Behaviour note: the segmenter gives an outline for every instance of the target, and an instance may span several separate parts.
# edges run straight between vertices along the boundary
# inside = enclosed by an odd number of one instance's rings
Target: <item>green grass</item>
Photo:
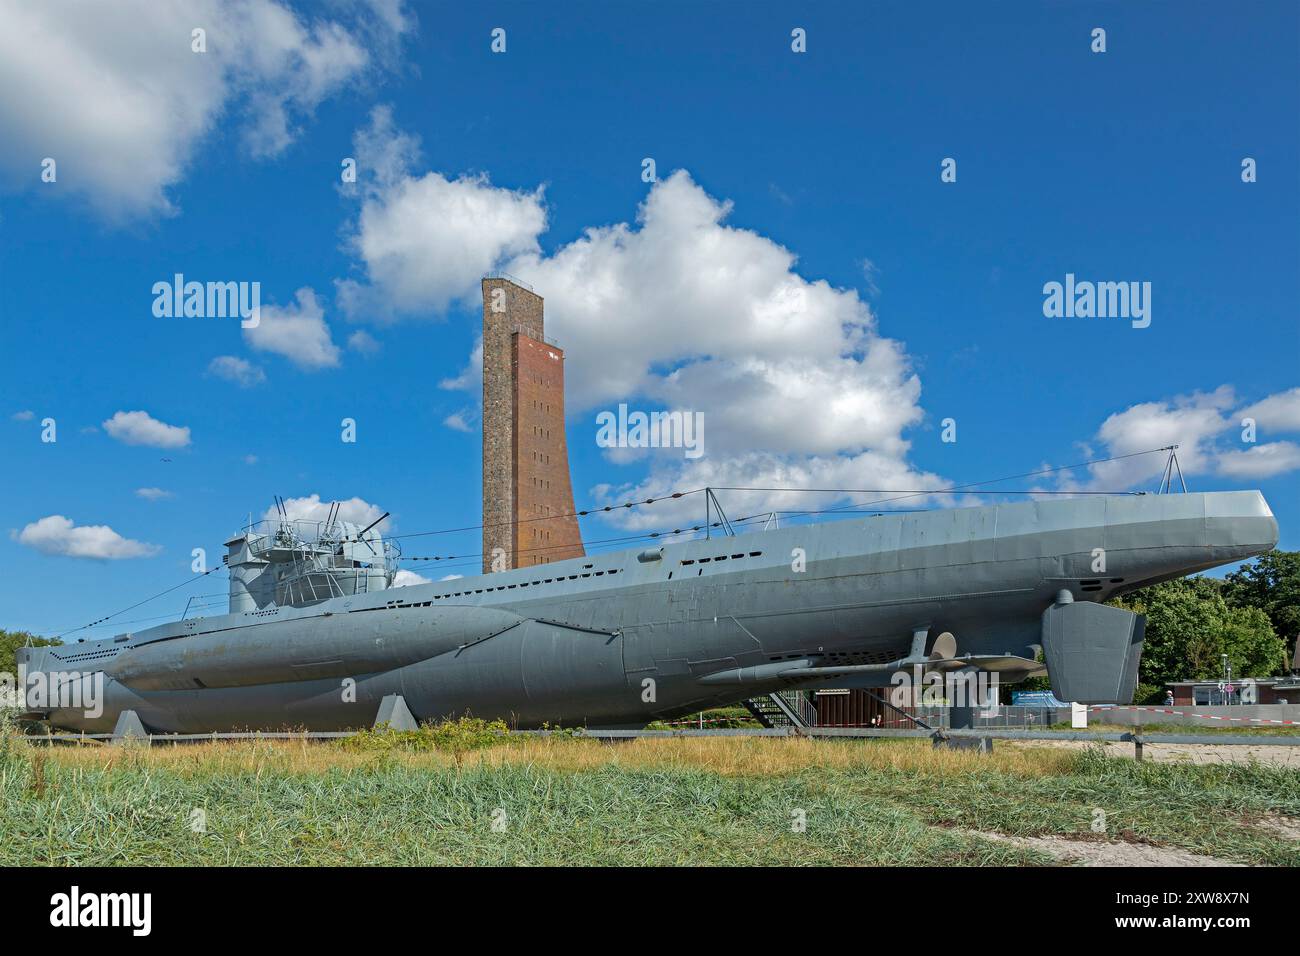
[[[1089,834],[1094,808],[1106,809],[1110,838],[1148,841],[1248,863],[1299,864],[1296,844],[1253,824],[1263,815],[1300,815],[1300,772],[1253,765],[1198,766],[1150,764],[1086,753],[1005,748],[992,756],[931,750],[925,741],[846,742],[779,739],[662,739],[615,745],[580,739],[511,739],[449,754],[416,736],[400,744],[232,743],[169,747],[43,748],[19,741],[0,742],[0,865],[522,864],[533,865],[981,865],[1050,863],[1050,857],[954,830],[960,828],[1027,834]],[[206,833],[190,827],[194,810],[206,812]],[[804,833],[791,828],[798,809],[807,821]],[[504,812],[504,831],[491,828]]]
[[[900,775],[869,780],[871,791],[884,800],[906,801],[921,818],[934,824],[1028,836],[1055,835],[1087,836],[1096,810],[1104,811],[1108,837],[1172,847],[1245,864],[1300,866],[1300,846],[1257,825],[1261,818],[1278,815],[1300,817],[1300,771],[1255,764],[1218,764],[1138,763],[1125,757],[1111,757],[1092,749],[1074,754],[1070,772],[1020,781],[998,773],[975,773],[960,780],[944,779],[925,789]]]

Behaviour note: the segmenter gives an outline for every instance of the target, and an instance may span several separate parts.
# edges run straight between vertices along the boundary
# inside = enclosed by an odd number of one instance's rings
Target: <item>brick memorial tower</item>
[[[543,299],[517,281],[500,276],[483,277],[483,572],[531,566],[584,555],[572,491],[564,425],[564,353],[544,337]]]

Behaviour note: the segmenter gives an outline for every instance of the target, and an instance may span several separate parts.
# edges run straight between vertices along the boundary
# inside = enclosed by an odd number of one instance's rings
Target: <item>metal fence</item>
[[[1068,708],[1051,708],[1003,705],[987,710],[975,709],[973,716],[973,729],[1035,729],[1048,728],[1057,724],[1070,724],[1072,711]],[[937,728],[951,728],[951,707],[919,707],[914,709],[914,716],[925,724]]]

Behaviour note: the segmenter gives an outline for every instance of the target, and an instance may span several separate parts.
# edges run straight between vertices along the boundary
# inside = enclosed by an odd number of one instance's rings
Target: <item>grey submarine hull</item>
[[[307,607],[279,607],[180,621],[110,639],[20,651],[21,670],[98,683],[101,707],[51,706],[37,714],[61,729],[110,732],[122,711],[133,710],[151,733],[198,733],[260,729],[341,730],[371,726],[384,696],[400,694],[419,721],[466,715],[507,720],[512,726],[635,727],[786,688],[887,687],[896,674],[916,668],[989,670],[1016,681],[1046,665],[1058,698],[1087,702],[1129,702],[1136,683],[1143,619],[1100,602],[1132,589],[1258,555],[1277,545],[1278,524],[1259,491],[1040,500],[916,513],[891,513],[608,553],[492,574],[335,598]]]

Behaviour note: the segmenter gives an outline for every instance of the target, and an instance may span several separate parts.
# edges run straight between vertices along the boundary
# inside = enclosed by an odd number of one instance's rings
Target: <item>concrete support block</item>
[[[119,716],[115,725],[112,739],[112,743],[121,743],[133,739],[147,739],[148,734],[136,712],[132,710],[125,710]]]
[[[374,725],[375,729],[388,729],[402,731],[408,731],[417,730],[419,725],[412,714],[403,696],[394,694],[384,696],[379,707]]]

